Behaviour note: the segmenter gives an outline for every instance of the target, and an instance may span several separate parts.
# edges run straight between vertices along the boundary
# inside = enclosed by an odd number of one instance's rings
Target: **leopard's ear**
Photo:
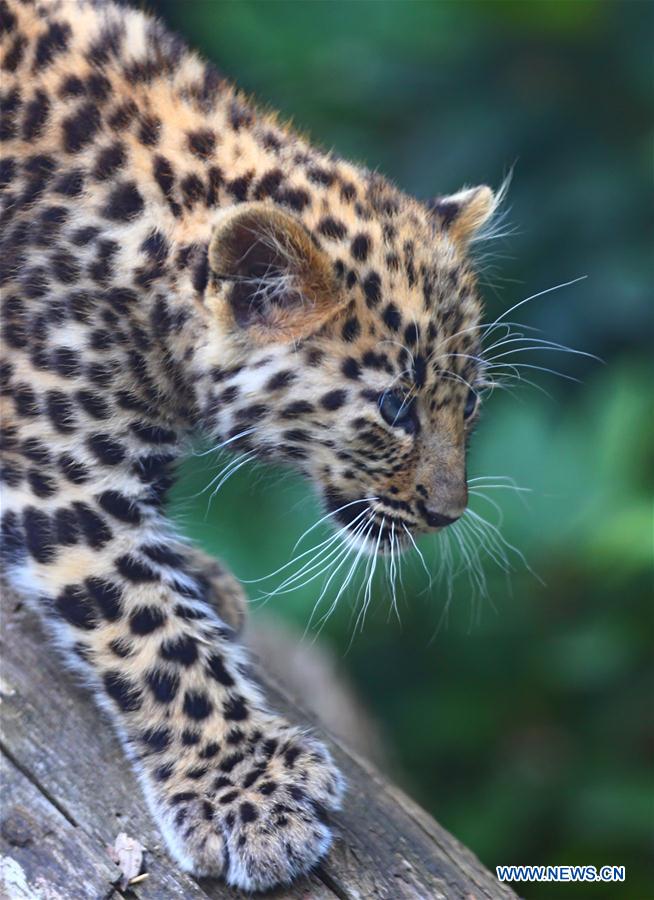
[[[246,331],[249,337],[257,342],[298,340],[315,331],[340,308],[340,293],[329,258],[319,247],[309,232],[297,218],[266,203],[247,203],[226,211],[214,228],[208,251],[209,274],[207,298],[228,326]]]
[[[433,198],[428,205],[437,224],[451,235],[454,240],[465,244],[472,240],[489,221],[497,207],[500,199],[488,186],[483,185],[475,187],[463,189],[455,194]]]

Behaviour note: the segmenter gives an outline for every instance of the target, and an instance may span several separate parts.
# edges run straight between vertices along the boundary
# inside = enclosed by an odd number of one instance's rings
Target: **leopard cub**
[[[343,781],[324,746],[268,709],[239,642],[244,606],[242,589],[226,571],[188,546],[164,519],[162,505],[176,465],[194,432],[264,459],[290,463],[311,478],[330,517],[362,552],[381,553],[456,520],[466,508],[465,443],[478,411],[480,304],[468,255],[469,242],[495,211],[496,197],[484,186],[423,204],[403,194],[383,178],[316,148],[254,106],[154,20],[138,11],[91,0],[0,0],[0,186],[2,325],[2,544],[4,573],[38,613],[115,723],[174,858],[188,872],[219,875],[247,891],[288,882],[311,868],[330,847],[329,815],[343,800]]]

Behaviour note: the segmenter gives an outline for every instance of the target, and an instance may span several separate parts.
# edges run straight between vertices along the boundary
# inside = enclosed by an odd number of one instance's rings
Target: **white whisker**
[[[515,310],[529,302],[556,291],[580,282],[586,279],[589,276],[583,275],[571,280],[564,282],[531,295],[515,304],[495,319],[492,325],[496,325],[503,320]]]

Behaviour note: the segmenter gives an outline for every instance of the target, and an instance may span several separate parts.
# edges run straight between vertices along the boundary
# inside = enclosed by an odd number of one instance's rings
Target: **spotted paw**
[[[266,725],[244,734],[240,729],[227,736],[223,750],[215,752],[208,767],[206,761],[212,745],[197,748],[197,757],[206,763],[188,767],[182,778],[173,778],[175,791],[167,793],[158,807],[163,814],[163,829],[171,849],[183,867],[197,875],[219,874],[230,884],[245,890],[262,890],[290,882],[313,867],[329,849],[333,837],[327,819],[329,812],[339,807],[343,789],[343,780],[324,745],[279,720],[270,720]]]

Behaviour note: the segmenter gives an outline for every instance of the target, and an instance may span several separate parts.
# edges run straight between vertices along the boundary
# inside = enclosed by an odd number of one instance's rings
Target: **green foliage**
[[[244,87],[309,130],[314,138],[389,174],[404,188],[424,197],[483,180],[496,184],[515,162],[510,219],[520,231],[495,249],[485,291],[491,318],[526,295],[585,273],[588,280],[520,308],[520,317],[547,337],[602,356],[604,366],[577,356],[526,355],[522,361],[549,366],[581,379],[579,386],[527,369],[524,374],[552,393],[551,399],[528,385],[489,400],[471,450],[470,475],[507,475],[531,492],[487,491],[500,506],[512,570],[508,578],[489,557],[485,562],[489,598],[476,596],[464,572],[455,579],[450,603],[443,582],[431,586],[415,555],[406,555],[397,623],[383,571],[375,580],[375,603],[362,630],[355,631],[357,585],[344,596],[322,630],[384,727],[396,755],[396,777],[490,866],[504,862],[626,864],[626,885],[594,886],[592,897],[651,897],[644,845],[653,823],[653,784],[645,756],[652,745],[651,700],[652,482],[651,325],[651,184],[646,172],[646,113],[651,97],[649,58],[653,6],[639,2],[394,2],[164,2],[154,3],[165,19]],[[209,504],[208,483],[217,471],[213,455],[188,460],[172,506],[185,531],[248,580],[260,578],[288,561],[294,543],[319,517],[308,487],[289,474],[242,468]],[[269,600],[269,608],[305,627],[321,586],[319,581]],[[429,568],[436,569],[442,555],[438,540],[420,542]],[[587,884],[556,886],[561,898],[591,896]],[[499,514],[488,501],[476,496],[471,508],[497,523]],[[281,581],[278,577],[247,586],[254,601]],[[330,533],[319,527],[306,536],[306,549]],[[529,897],[550,897],[550,886],[530,885]],[[324,613],[335,595],[336,578],[321,605]]]

